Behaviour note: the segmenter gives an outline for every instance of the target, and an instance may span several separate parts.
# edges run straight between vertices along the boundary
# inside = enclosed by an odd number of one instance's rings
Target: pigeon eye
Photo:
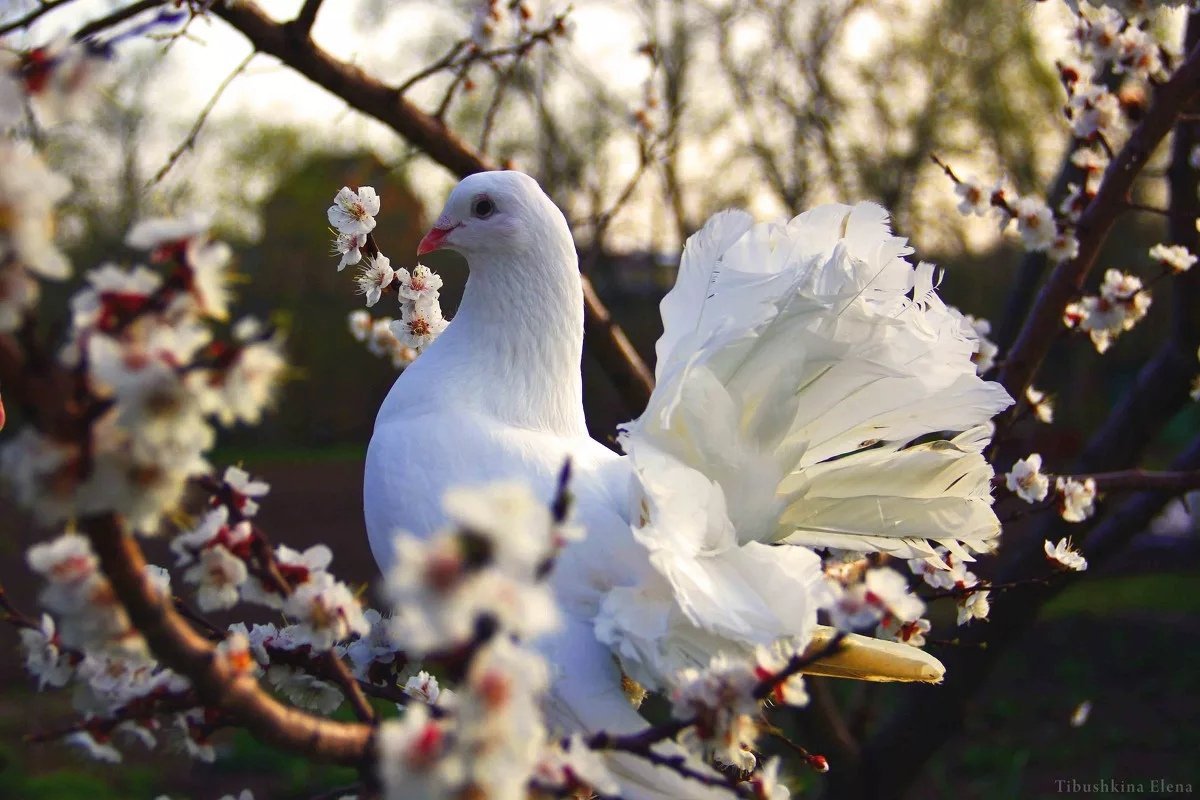
[[[485,219],[491,216],[495,210],[495,205],[488,197],[481,197],[474,201],[472,210],[473,216],[481,219]]]

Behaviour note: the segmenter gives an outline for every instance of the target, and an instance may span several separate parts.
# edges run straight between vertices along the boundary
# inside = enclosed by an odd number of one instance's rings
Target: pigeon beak
[[[445,247],[447,238],[452,231],[461,226],[461,223],[453,222],[443,217],[431,229],[420,242],[417,251],[418,257]]]

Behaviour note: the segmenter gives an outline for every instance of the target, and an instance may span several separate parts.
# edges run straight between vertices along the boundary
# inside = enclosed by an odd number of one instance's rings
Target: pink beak
[[[451,223],[447,220],[440,219],[420,242],[417,251],[418,257],[443,248],[447,237],[456,228],[462,223]]]

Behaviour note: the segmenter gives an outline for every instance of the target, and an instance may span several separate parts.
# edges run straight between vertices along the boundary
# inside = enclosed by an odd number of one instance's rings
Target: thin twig
[[[185,139],[180,144],[168,157],[167,161],[147,184],[149,186],[159,183],[173,167],[184,153],[194,148],[198,136],[205,123],[222,95],[228,87],[248,66],[258,53],[252,50],[226,77],[218,86],[198,116]]]
[[[1082,482],[1089,479],[1094,481],[1097,490],[1102,492],[1134,490],[1179,493],[1200,489],[1200,471],[1155,471],[1139,469],[1129,469],[1110,472],[1057,476]],[[1004,475],[995,475],[992,480],[993,486],[1002,487],[1007,482]]]
[[[94,35],[117,25],[143,12],[166,4],[170,0],[142,0],[129,6],[117,10],[105,16],[92,21],[86,24],[74,33],[72,37],[73,41],[82,41]]]

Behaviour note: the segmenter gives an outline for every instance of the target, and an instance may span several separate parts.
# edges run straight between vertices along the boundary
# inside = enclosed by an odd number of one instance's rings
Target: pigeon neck
[[[461,305],[443,337],[452,352],[466,384],[476,389],[471,402],[501,421],[524,427],[547,430],[563,435],[586,435],[582,406],[581,365],[583,330],[582,286],[573,244],[558,245],[519,258],[494,256],[484,262],[474,258]]]

